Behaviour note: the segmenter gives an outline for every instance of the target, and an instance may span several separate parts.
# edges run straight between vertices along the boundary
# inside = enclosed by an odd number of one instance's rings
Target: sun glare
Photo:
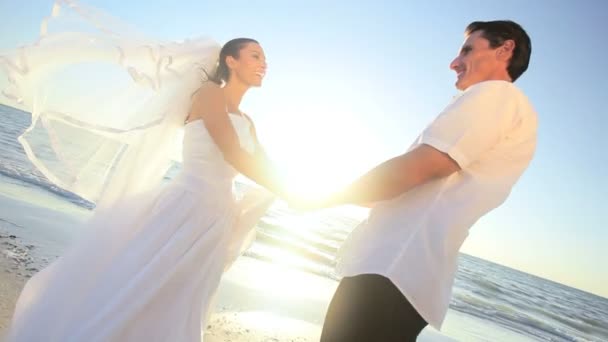
[[[369,142],[375,140],[368,137],[364,128],[351,125],[339,131],[334,128],[339,126],[339,122],[334,123],[326,119],[327,127],[319,127],[318,121],[312,120],[301,120],[289,127],[285,127],[283,131],[268,131],[266,148],[270,156],[280,168],[290,191],[294,195],[308,199],[321,198],[348,185],[370,167],[373,159],[370,154],[374,149],[369,146]]]

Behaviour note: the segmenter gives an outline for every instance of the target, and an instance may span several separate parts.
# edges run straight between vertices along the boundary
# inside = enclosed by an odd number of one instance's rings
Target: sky
[[[265,50],[269,66],[263,87],[248,92],[241,108],[255,120],[259,137],[271,157],[291,171],[293,179],[302,187],[337,188],[384,160],[405,152],[420,132],[445,106],[457,92],[454,87],[455,73],[448,68],[463,40],[463,29],[474,20],[510,19],[520,23],[531,36],[533,48],[529,70],[515,83],[527,94],[539,114],[538,146],[535,157],[506,202],[476,223],[462,249],[466,253],[603,296],[608,298],[608,206],[605,198],[608,193],[608,153],[605,138],[608,122],[605,100],[608,95],[608,68],[605,36],[608,32],[608,2],[601,0],[565,1],[491,1],[471,0],[448,3],[443,1],[287,1],[271,0],[191,1],[154,1],[90,0],[85,3],[100,8],[150,36],[163,41],[208,36],[222,43],[236,37],[256,38]],[[50,13],[53,0],[0,0],[0,50],[36,40],[41,19]]]

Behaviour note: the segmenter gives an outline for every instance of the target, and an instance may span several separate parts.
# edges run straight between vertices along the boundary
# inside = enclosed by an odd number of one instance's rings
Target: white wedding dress
[[[273,200],[269,195],[263,202],[258,195],[237,200],[231,191],[236,172],[224,159],[200,119],[186,124],[183,143],[183,169],[172,181],[150,192],[119,200],[96,214],[86,228],[90,231],[62,256],[28,281],[18,301],[8,341],[44,341],[49,342],[92,341],[202,341],[202,329],[211,300],[224,270],[238,255],[250,236],[255,223]],[[230,113],[230,118],[243,148],[252,152],[255,146],[248,118]]]

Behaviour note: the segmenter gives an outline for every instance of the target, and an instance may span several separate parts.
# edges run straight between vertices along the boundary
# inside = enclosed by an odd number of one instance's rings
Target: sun
[[[339,127],[339,123],[329,123],[321,128],[316,120],[302,120],[297,123],[296,127],[286,127],[281,131],[267,131],[264,140],[264,146],[271,160],[277,165],[290,193],[295,196],[308,199],[321,198],[345,187],[374,165],[374,159],[368,142],[375,140],[366,136],[367,132],[363,129],[355,129],[351,126],[347,129],[337,130],[333,127]]]

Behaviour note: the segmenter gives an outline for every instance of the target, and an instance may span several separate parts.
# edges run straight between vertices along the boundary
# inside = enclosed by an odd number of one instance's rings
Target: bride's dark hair
[[[239,59],[240,50],[248,44],[253,43],[260,44],[256,40],[249,38],[237,38],[231,40],[224,44],[220,52],[219,58],[216,70],[211,75],[205,70],[203,70],[206,76],[206,80],[213,82],[220,85],[224,82],[228,82],[230,75],[230,71],[227,65],[226,60],[227,56],[231,56],[236,59]]]

